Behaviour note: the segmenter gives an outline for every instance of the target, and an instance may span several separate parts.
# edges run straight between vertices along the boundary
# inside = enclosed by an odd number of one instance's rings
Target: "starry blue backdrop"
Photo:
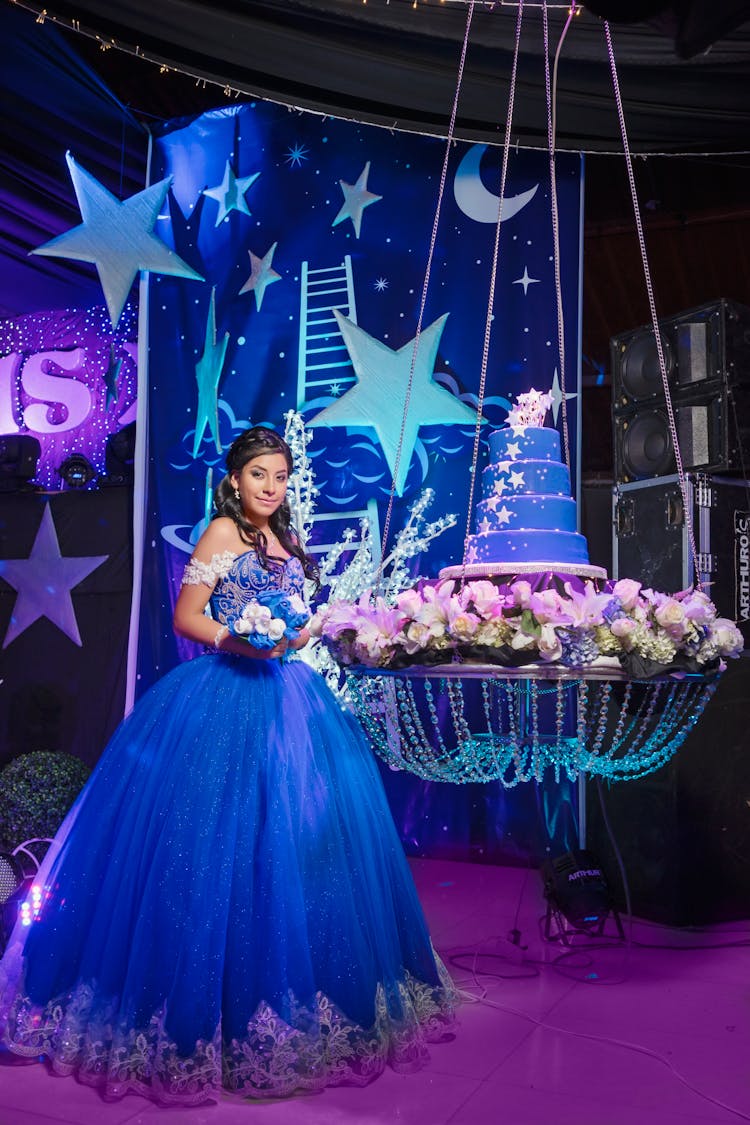
[[[174,178],[155,231],[204,281],[151,274],[149,305],[150,469],[147,542],[140,652],[141,688],[191,650],[173,637],[170,620],[184,562],[203,526],[208,495],[222,475],[225,450],[239,431],[258,422],[283,429],[285,411],[298,408],[314,430],[310,452],[320,492],[317,511],[337,517],[312,538],[335,538],[368,508],[381,528],[387,506],[404,406],[393,389],[408,378],[436,213],[446,142],[253,102],[219,109],[194,120],[170,122],[155,136],[150,179]],[[493,252],[503,150],[456,142],[451,148],[411,394],[416,415],[405,442],[391,528],[400,528],[409,506],[426,486],[436,492],[430,518],[455,512],[458,523],[415,562],[415,573],[430,575],[462,558]],[[513,149],[509,158],[484,399],[480,469],[484,463],[486,435],[503,422],[511,399],[531,386],[555,392],[554,422],[561,426],[561,383],[569,395],[567,406],[573,470],[576,460],[579,335],[582,162],[577,154],[560,155],[556,165],[566,357],[564,383],[560,372],[548,155]],[[367,423],[355,393],[371,379]],[[337,322],[332,305],[348,320]]]

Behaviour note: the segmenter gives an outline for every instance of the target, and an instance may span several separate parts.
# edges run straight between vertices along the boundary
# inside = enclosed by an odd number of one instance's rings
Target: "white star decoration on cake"
[[[238,293],[242,294],[249,291],[254,291],[257,311],[260,311],[263,299],[267,286],[281,279],[281,275],[272,269],[271,265],[278,244],[276,241],[261,259],[251,251],[248,251],[251,262],[251,274]]]
[[[223,340],[217,345],[216,340],[215,287],[212,291],[207,318],[203,353],[195,368],[198,391],[198,400],[192,457],[196,458],[207,426],[209,427],[217,452],[222,451],[219,434],[217,399],[217,392],[229,339],[229,332],[225,333]]]
[[[524,485],[524,473],[522,472],[513,471],[510,475],[510,485],[515,488],[518,488]]]
[[[333,310],[357,377],[357,384],[310,420],[310,427],[328,426],[371,427],[376,433],[391,472],[395,477],[396,493],[401,496],[421,425],[475,424],[475,411],[436,383],[432,377],[439,343],[447,318],[446,313],[421,332],[414,368],[409,406],[405,420],[404,412],[414,349],[414,339],[395,351],[367,333],[338,311]],[[403,434],[400,458],[398,454],[403,421]]]
[[[170,176],[121,202],[67,153],[66,158],[83,222],[33,250],[36,254],[95,263],[112,324],[117,324],[137,274],[142,270],[203,281],[203,277],[185,262],[154,233],[153,229],[172,181]]]
[[[491,527],[490,522],[485,515],[479,525],[479,531],[484,534],[488,533]]]
[[[216,200],[219,206],[215,226],[219,226],[232,210],[236,210],[250,217],[251,213],[245,199],[245,194],[253,183],[258,179],[260,172],[241,178],[236,177],[229,160],[227,159],[222,183],[216,187],[204,189],[203,194]]]
[[[500,502],[500,495],[491,495],[486,501],[486,506],[496,512],[498,506]]]
[[[367,190],[367,182],[370,166],[369,160],[354,185],[349,184],[340,179],[339,183],[344,196],[344,202],[339,212],[332,223],[332,228],[347,218],[351,219],[357,240],[360,236],[363,209],[382,199],[382,196],[374,194]]]
[[[81,557],[61,556],[58,539],[50,506],[46,504],[30,555],[26,558],[0,560],[0,577],[18,592],[3,644],[3,650],[39,618],[45,617],[80,647],[82,643],[70,592],[93,571],[108,559],[108,555]]]
[[[508,455],[514,460],[520,457],[520,448],[518,444],[514,443],[509,443],[506,448]]]
[[[509,524],[511,516],[511,511],[507,507],[503,506],[497,514],[498,518],[500,524]]]
[[[477,562],[477,550],[475,545],[471,544],[468,549],[466,557],[466,562],[469,564]]]
[[[500,477],[499,479],[494,482],[494,491],[497,497],[501,496],[508,486],[508,482],[504,477]]]
[[[507,422],[515,436],[517,427],[543,427],[545,413],[552,406],[553,398],[551,391],[544,393],[537,391],[533,387],[527,392],[518,395],[516,404],[508,410]]]

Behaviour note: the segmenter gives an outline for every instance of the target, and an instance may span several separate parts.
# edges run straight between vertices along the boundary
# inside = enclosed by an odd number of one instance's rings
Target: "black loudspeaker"
[[[37,438],[28,434],[13,433],[0,436],[0,493],[32,488],[31,482],[36,473],[41,447]]]
[[[714,696],[680,749],[667,765],[644,777],[604,786],[603,795],[608,821],[626,870],[634,915],[669,925],[703,925],[750,918],[750,817],[747,798],[750,793],[750,755],[747,750],[748,702],[750,695],[750,652],[729,661]],[[621,877],[594,781],[587,782],[587,845],[600,859],[617,907],[626,906]]]
[[[682,464],[685,469],[746,475],[750,465],[750,308],[728,300],[722,299],[659,321],[659,330]],[[646,325],[614,337],[610,340],[612,373],[615,477],[619,482],[627,482],[672,474],[678,471],[653,325]]]

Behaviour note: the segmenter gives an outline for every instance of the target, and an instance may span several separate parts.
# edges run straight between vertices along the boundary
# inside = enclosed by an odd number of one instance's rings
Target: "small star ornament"
[[[229,160],[227,160],[223,179],[221,184],[215,187],[204,189],[203,194],[208,197],[215,199],[218,203],[218,210],[215,227],[221,224],[231,211],[235,210],[250,217],[251,212],[245,199],[245,194],[253,183],[258,179],[260,172],[241,178],[236,177]]]
[[[265,293],[266,288],[271,284],[282,279],[281,275],[272,269],[271,265],[278,243],[274,242],[270,248],[262,258],[255,255],[252,251],[248,251],[251,261],[251,274],[239,292],[240,295],[250,291],[254,292],[257,310],[260,311]]]
[[[70,592],[90,574],[107,560],[109,556],[62,556],[50,506],[46,504],[30,555],[26,558],[0,560],[0,577],[18,592],[3,644],[3,650],[40,618],[45,617],[81,648],[82,643]]]
[[[511,511],[504,505],[497,514],[500,525],[506,525],[510,523]]]
[[[123,201],[119,200],[67,153],[66,157],[83,222],[32,251],[36,254],[95,263],[100,279],[112,325],[117,324],[138,272],[146,271],[204,281],[202,276],[185,262],[153,232],[172,179],[168,177]]]
[[[486,516],[482,520],[479,525],[479,530],[482,534],[486,534],[490,531],[491,525],[489,521]]]
[[[517,489],[523,486],[525,482],[524,477],[524,473],[522,472],[513,471],[510,475],[510,484],[513,488]]]
[[[544,393],[537,391],[532,387],[529,391],[518,396],[516,405],[509,410],[507,420],[514,433],[520,428],[534,427],[538,428],[543,426],[545,414],[553,404],[553,396],[551,392]]]
[[[370,166],[369,160],[353,186],[340,179],[339,183],[344,196],[344,202],[332,225],[334,227],[349,217],[352,221],[356,238],[359,239],[361,230],[362,214],[365,208],[382,199],[382,196],[374,194],[367,190],[367,182]]]
[[[494,482],[494,492],[499,498],[508,487],[508,483],[504,476]]]

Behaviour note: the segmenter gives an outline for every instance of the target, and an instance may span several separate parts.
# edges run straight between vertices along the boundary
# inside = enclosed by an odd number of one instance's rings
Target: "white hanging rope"
[[[561,273],[558,200],[556,177],[555,147],[558,61],[564,40],[576,11],[571,7],[555,52],[552,82],[550,79],[548,9],[545,3],[542,10],[543,19],[545,79],[548,142],[550,173],[550,192],[553,244],[553,252],[560,374],[563,447],[565,461],[570,473],[571,467],[570,445],[567,412],[565,341]]]
[[[516,24],[513,60],[510,81],[502,164],[498,214],[496,225],[482,356],[471,467],[462,564],[461,586],[465,585],[468,548],[474,498],[482,419],[494,303],[495,289],[499,256],[499,241],[502,222],[502,207],[505,191],[517,76],[517,70],[523,12],[523,0],[519,0]]]
[[[472,18],[474,12],[475,0],[470,1],[460,59],[456,86],[449,125],[436,207],[420,303],[417,327],[414,339],[407,389],[398,442],[387,509],[383,527],[381,546],[381,563],[378,570],[377,587],[379,592],[383,574],[383,560],[387,558],[386,549],[395,496],[397,479],[401,458],[406,422],[410,405],[416,359],[418,351],[440,216],[445,189],[450,152],[452,147],[459,100],[469,39]]]

